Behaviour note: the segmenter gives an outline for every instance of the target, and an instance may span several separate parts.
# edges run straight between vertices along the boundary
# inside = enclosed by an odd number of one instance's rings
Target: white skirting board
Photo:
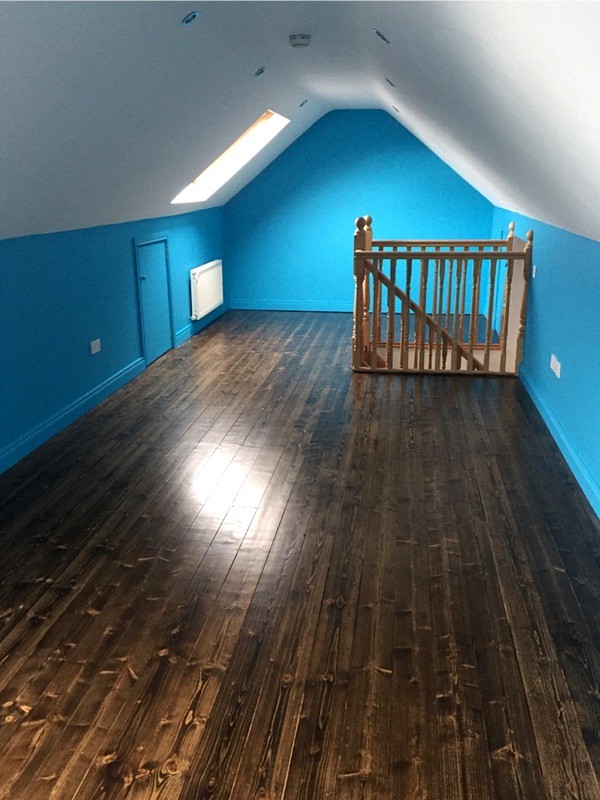
[[[190,270],[191,300],[191,321],[199,320],[222,304],[223,300],[222,261],[218,259],[194,268]]]

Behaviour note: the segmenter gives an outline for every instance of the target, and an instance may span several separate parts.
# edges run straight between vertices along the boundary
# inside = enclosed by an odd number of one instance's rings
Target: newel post
[[[509,332],[509,313],[510,309],[514,262],[510,259],[506,260],[506,276],[504,286],[504,290],[501,319],[500,341],[501,345],[500,367],[499,372],[505,375]],[[514,249],[514,234],[515,224],[513,220],[509,224],[509,230],[506,247],[507,252],[512,252]]]
[[[519,325],[517,342],[516,365],[515,371],[517,373],[522,359],[527,310],[528,295],[528,291],[531,275],[532,266],[533,230],[529,230],[526,235],[526,241],[523,264],[523,291],[519,319]]]
[[[356,219],[356,229],[354,235],[354,266],[355,288],[353,342],[353,368],[358,369],[368,364],[370,351],[370,302],[369,275],[367,267],[367,260],[362,253],[371,251],[372,241],[371,216],[364,216]]]
[[[512,251],[514,248],[514,238],[515,222],[511,221],[508,226],[509,230],[507,238],[507,245],[506,247],[507,251]]]

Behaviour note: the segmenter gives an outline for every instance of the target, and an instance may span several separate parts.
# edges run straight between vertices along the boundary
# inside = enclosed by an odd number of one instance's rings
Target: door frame
[[[134,239],[135,264],[137,288],[138,310],[139,327],[141,348],[146,366],[148,366],[147,353],[145,338],[144,318],[141,289],[141,285],[142,277],[140,273],[140,269],[139,248],[149,245],[163,243],[165,251],[165,260],[167,283],[167,296],[169,311],[169,324],[171,345],[170,349],[174,349],[175,343],[175,338],[172,297],[171,277],[169,253],[168,240],[168,236],[163,236],[145,240]]]

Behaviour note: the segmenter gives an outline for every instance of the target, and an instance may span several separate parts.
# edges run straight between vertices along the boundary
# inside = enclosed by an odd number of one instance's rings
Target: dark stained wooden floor
[[[600,529],[520,384],[512,380],[354,375],[349,372],[351,321],[349,315],[233,312],[151,367],[147,372],[0,478],[0,797],[15,800],[217,800],[315,800],[319,798],[402,800],[599,800],[600,794]]]

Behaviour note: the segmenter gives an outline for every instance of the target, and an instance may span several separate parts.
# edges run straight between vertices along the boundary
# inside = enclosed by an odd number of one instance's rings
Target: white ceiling
[[[206,2],[178,2],[0,2],[0,238],[182,213],[187,207],[169,205],[172,198],[268,107],[293,120],[273,144],[205,205],[222,205],[323,114],[335,108],[382,108],[392,114],[492,202],[600,240],[600,2]],[[310,48],[296,51],[286,42],[290,33],[311,33]],[[194,8],[201,12],[197,21],[184,29],[180,20]],[[388,46],[372,30],[377,27],[391,41]],[[259,66],[266,68],[262,77],[253,77]]]

